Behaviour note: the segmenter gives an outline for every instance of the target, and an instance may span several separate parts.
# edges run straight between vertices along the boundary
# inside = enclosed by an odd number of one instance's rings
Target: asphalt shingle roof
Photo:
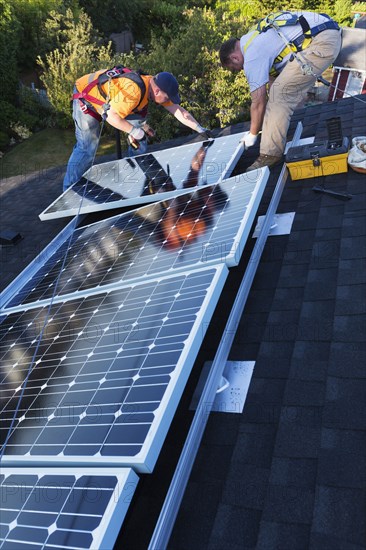
[[[365,338],[366,321],[365,262],[366,254],[365,179],[363,175],[351,171],[324,178],[325,187],[341,193],[347,192],[353,195],[351,200],[343,201],[312,191],[315,179],[287,182],[278,212],[296,211],[290,236],[269,237],[228,359],[255,360],[256,364],[242,415],[212,413],[206,430],[169,545],[170,550],[198,549],[324,549],[361,550],[366,544],[366,399]],[[351,137],[364,134],[366,123],[365,104],[352,98],[301,109],[294,114],[290,129],[290,136],[301,119],[304,129],[302,137],[314,135],[321,140],[327,137],[325,120],[334,116],[341,116],[343,134]],[[205,489],[215,486],[215,500]],[[227,437],[235,425],[236,436]],[[238,171],[247,165],[242,158]]]

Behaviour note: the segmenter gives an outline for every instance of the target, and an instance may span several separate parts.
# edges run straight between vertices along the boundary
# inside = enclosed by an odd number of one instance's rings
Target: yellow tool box
[[[314,143],[290,148],[286,155],[285,161],[290,173],[292,180],[311,178],[347,172],[348,168],[347,160],[349,147],[349,141],[347,137],[342,137],[342,133],[340,123],[340,117],[327,119],[328,135],[328,140],[320,141],[315,141]]]

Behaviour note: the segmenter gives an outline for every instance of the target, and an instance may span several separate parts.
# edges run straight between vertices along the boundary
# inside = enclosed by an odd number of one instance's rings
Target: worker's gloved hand
[[[146,138],[146,135],[143,129],[139,127],[133,127],[131,131],[129,132],[128,136],[128,140],[132,148],[136,149],[136,150],[140,148],[140,143],[139,143],[142,139]]]
[[[247,148],[253,146],[256,142],[258,138],[258,135],[251,134],[250,130],[244,133],[244,134],[240,141],[243,143],[245,148]]]
[[[212,133],[209,129],[205,128],[198,124],[195,129],[204,139],[211,139],[213,138],[213,134]]]

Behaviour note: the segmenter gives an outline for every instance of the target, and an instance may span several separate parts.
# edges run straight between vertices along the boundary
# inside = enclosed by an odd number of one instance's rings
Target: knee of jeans
[[[99,142],[99,136],[92,136],[91,143],[92,147],[94,148],[98,146]]]

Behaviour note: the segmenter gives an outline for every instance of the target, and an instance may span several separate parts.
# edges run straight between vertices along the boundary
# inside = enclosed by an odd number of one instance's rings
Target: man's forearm
[[[253,135],[257,135],[261,129],[262,127],[263,120],[265,111],[265,103],[264,105],[260,104],[254,104],[252,103],[250,111],[251,115],[251,118],[250,131]]]
[[[201,127],[197,120],[184,108],[177,105],[172,105],[174,106],[169,106],[165,107],[170,113],[174,115],[177,120],[184,125],[196,131],[200,131]]]
[[[131,123],[124,119],[119,116],[113,109],[109,109],[107,112],[107,122],[112,126],[117,129],[122,131],[128,133],[133,129],[133,125]]]
[[[256,90],[251,94],[252,100],[250,111],[251,117],[250,133],[257,135],[262,127],[265,112],[266,108],[267,100],[266,86],[262,86],[262,87]]]

